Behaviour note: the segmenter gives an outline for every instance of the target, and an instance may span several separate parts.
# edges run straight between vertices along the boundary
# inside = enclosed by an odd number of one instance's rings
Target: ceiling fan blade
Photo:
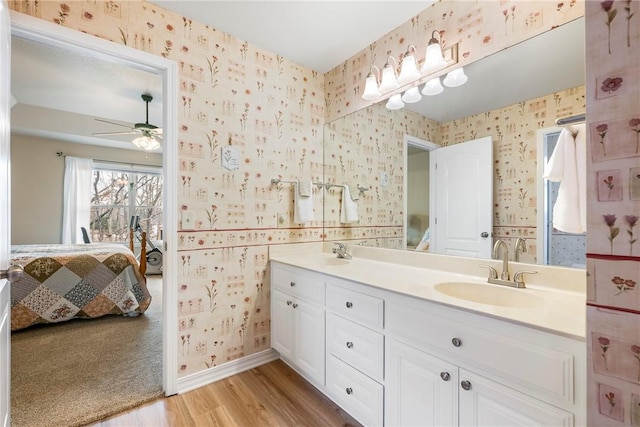
[[[98,118],[95,118],[96,121],[98,121],[111,124],[120,126],[132,129],[132,126],[119,123],[102,119]]]
[[[98,136],[117,135],[134,135],[138,133],[139,132],[105,132],[101,133],[92,133],[93,136]]]

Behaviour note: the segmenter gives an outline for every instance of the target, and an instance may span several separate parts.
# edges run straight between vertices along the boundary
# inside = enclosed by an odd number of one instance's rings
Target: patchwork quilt
[[[137,316],[146,311],[152,299],[146,285],[146,277],[140,273],[138,263],[133,253],[125,245],[110,243],[92,243],[73,245],[14,245],[11,249],[12,263],[22,265],[25,272],[23,278],[10,284],[11,290],[11,327],[13,331],[41,323],[56,323],[75,318],[95,318],[110,314],[129,316]]]

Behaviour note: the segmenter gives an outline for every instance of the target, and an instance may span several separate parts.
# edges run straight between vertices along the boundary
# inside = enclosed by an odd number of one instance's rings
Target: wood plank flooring
[[[142,426],[146,427],[183,426],[214,426],[249,427],[253,426],[270,427],[307,426],[311,427],[330,426],[356,427],[361,425],[311,385],[283,362],[278,360],[184,394],[173,396],[155,401],[91,425],[93,427],[127,427]]]

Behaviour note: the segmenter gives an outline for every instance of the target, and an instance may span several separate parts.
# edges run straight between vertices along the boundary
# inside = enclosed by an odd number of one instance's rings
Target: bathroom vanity
[[[271,252],[272,347],[280,353],[282,359],[351,415],[365,425],[412,426],[496,426],[578,426],[586,424],[586,368],[584,278],[580,279],[584,273],[559,268],[526,265],[527,270],[538,270],[539,282],[558,282],[552,287],[533,282],[523,290],[486,283],[480,263],[498,266],[498,262],[407,253],[400,259],[393,259],[398,251],[370,248],[353,248],[357,252],[351,260],[340,259],[327,251],[299,252],[290,247],[280,250],[275,246]]]

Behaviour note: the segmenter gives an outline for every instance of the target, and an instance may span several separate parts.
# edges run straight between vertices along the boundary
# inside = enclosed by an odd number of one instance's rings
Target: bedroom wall
[[[12,223],[11,221],[12,244],[61,243],[63,192],[64,168],[64,157],[57,156],[56,152],[62,152],[66,155],[85,158],[162,166],[162,155],[152,153],[148,157],[142,152],[86,145],[32,136],[12,134],[11,139]]]

